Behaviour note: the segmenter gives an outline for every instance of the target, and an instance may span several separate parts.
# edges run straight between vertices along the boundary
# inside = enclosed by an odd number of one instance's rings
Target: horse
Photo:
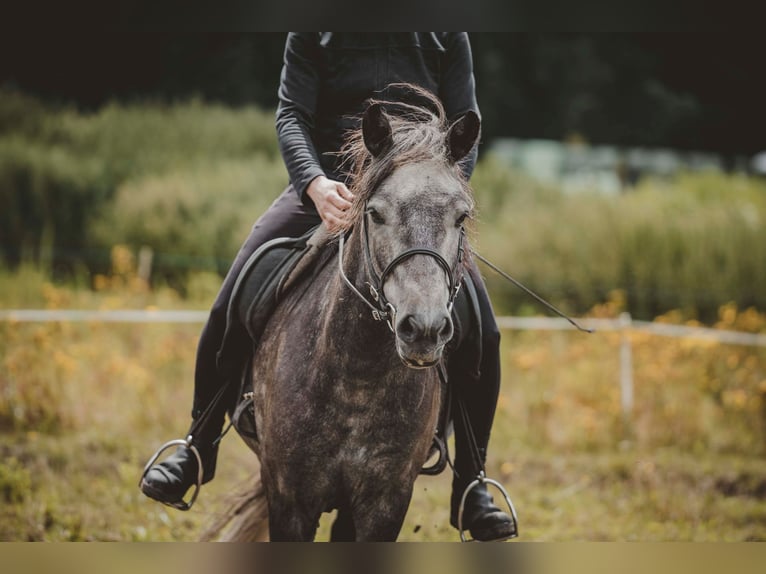
[[[372,101],[363,113],[359,128],[352,132],[342,152],[351,172],[351,190],[355,196],[346,227],[326,242],[323,263],[289,289],[275,309],[252,356],[250,369],[257,437],[243,437],[260,461],[260,486],[245,504],[267,510],[270,541],[311,541],[315,537],[321,513],[338,510],[331,532],[331,541],[396,541],[410,503],[414,483],[430,454],[442,400],[438,368],[455,331],[451,314],[468,253],[464,225],[475,209],[471,191],[459,165],[478,142],[480,118],[470,111],[450,125],[437,98],[423,90],[412,88],[426,100],[423,105]]]

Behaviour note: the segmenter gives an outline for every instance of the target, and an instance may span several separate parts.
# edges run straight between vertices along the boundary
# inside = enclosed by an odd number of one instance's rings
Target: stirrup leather
[[[201,487],[204,474],[201,456],[196,446],[192,445],[192,434],[185,439],[178,439],[172,440],[166,443],[159,448],[146,465],[139,481],[139,489],[147,474],[154,464],[165,451],[174,446],[186,446],[195,456],[198,463],[198,467],[197,480],[194,491],[188,502],[182,500],[175,502],[169,502],[159,501],[164,504],[182,511],[188,511],[193,505],[199,493]]]
[[[500,539],[498,541],[511,539],[518,536],[518,524],[516,511],[510,498],[507,492],[500,483],[492,479],[486,477],[484,471],[481,471],[476,479],[471,482],[465,489],[462,496],[458,513],[458,528],[461,542],[469,542],[476,541],[466,539],[462,522],[465,504],[465,502],[470,491],[480,484],[491,484],[500,490],[511,512],[513,531],[511,535],[506,538]]]

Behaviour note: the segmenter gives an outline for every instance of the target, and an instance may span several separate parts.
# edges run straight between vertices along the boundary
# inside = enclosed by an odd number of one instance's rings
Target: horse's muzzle
[[[452,337],[454,329],[451,317],[446,313],[440,313],[430,316],[423,314],[410,314],[400,318],[396,323],[395,330],[397,351],[404,363],[408,366],[414,368],[426,368],[434,366],[440,359],[445,345]]]

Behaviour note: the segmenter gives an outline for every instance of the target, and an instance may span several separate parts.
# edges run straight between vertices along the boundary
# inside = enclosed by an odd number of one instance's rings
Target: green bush
[[[110,209],[117,189],[148,177],[196,169],[201,164],[211,165],[217,162],[279,162],[273,113],[250,107],[236,110],[194,100],[173,105],[155,103],[111,104],[92,114],[79,113],[76,109],[47,107],[34,99],[10,90],[0,90],[0,245],[4,262],[12,267],[27,259],[57,269],[63,264],[70,268],[81,261],[91,268],[108,264],[108,250],[98,243],[92,230]]]
[[[109,104],[93,115],[67,113],[61,114],[51,136],[52,141],[62,141],[77,155],[95,155],[103,160],[111,182],[118,184],[128,179],[182,169],[200,162],[250,157],[258,153],[276,160],[278,152],[273,114],[253,108],[233,109],[194,100],[173,105],[149,103],[127,105]]]
[[[583,313],[608,297],[609,292],[619,288],[626,293],[628,309],[637,317],[650,318],[674,308],[704,320],[714,320],[719,306],[733,300],[742,308],[753,306],[766,310],[766,291],[759,287],[766,284],[766,186],[762,181],[716,173],[682,174],[671,180],[645,180],[635,189],[616,196],[593,193],[568,194],[510,175],[500,176],[504,168],[492,159],[478,165],[473,183],[480,208],[478,250],[544,297],[574,313]],[[488,270],[487,279],[498,307],[506,312],[523,312],[533,300]],[[484,198],[489,198],[490,211],[483,209]],[[544,311],[535,304],[534,311]]]
[[[23,258],[49,264],[55,259],[60,259],[72,251],[85,248],[88,239],[86,225],[93,209],[104,202],[108,190],[100,176],[101,167],[97,159],[75,155],[68,149],[60,145],[45,145],[16,136],[0,138],[0,244],[6,262],[17,265]]]
[[[181,170],[131,181],[120,186],[109,208],[93,228],[93,240],[105,248],[117,244],[126,244],[136,249],[146,245],[154,251],[154,270],[159,276],[181,286],[190,269],[212,270],[223,274],[258,217],[287,184],[286,171],[281,164],[259,155],[251,159],[208,162]]]

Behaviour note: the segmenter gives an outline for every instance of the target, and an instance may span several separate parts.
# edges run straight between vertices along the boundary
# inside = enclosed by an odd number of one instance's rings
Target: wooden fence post
[[[629,313],[623,311],[618,318],[621,335],[620,358],[620,377],[621,403],[623,415],[626,419],[630,419],[632,413],[634,400],[632,346],[631,348],[630,333],[632,320]]]
[[[147,286],[150,283],[151,277],[153,257],[153,248],[146,246],[142,246],[139,251],[137,275]]]

